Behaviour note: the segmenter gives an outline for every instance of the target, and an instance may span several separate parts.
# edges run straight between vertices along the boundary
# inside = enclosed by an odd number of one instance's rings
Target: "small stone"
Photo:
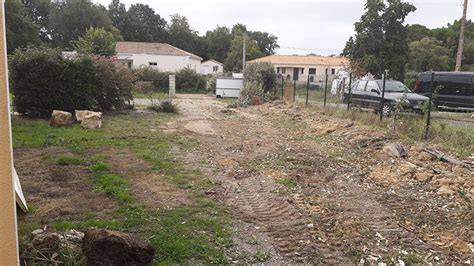
[[[398,143],[394,143],[396,144],[389,144],[384,147],[383,150],[385,152],[391,156],[399,158],[408,156],[407,155],[407,152],[404,147],[400,144]]]
[[[307,225],[307,228],[314,228],[314,224],[311,223]]]

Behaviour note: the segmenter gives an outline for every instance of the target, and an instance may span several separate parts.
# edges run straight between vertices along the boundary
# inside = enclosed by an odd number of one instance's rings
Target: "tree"
[[[388,5],[383,13],[382,18],[384,25],[384,33],[386,45],[386,49],[381,52],[390,72],[390,76],[403,81],[405,77],[405,68],[408,61],[408,31],[404,24],[405,19],[409,13],[413,12],[417,9],[412,4],[403,2],[400,0],[388,0]]]
[[[447,48],[443,47],[441,42],[433,38],[425,37],[419,41],[415,41],[409,44],[409,63],[408,65],[411,70],[419,72],[429,71],[427,70],[441,71],[450,69],[450,52]]]
[[[79,53],[84,54],[91,54],[109,57],[115,55],[115,47],[117,39],[111,32],[109,32],[102,28],[92,28],[87,30],[84,36],[80,37],[75,44],[75,48]]]
[[[207,45],[207,54],[208,58],[212,58],[223,63],[230,49],[231,42],[232,40],[232,36],[229,28],[217,26],[213,31],[207,31],[205,38]]]
[[[27,16],[24,15],[24,7],[22,3],[18,1],[14,0],[6,0],[5,3],[6,36],[7,38],[7,51],[9,55],[17,48],[23,48],[29,45],[35,45],[39,43],[38,33],[39,35],[38,29]]]
[[[410,43],[414,41],[418,41],[426,37],[432,37],[432,33],[431,30],[426,27],[426,26],[418,24],[415,24],[411,25],[407,25],[408,35],[408,40]]]
[[[266,32],[254,31],[253,32],[249,32],[249,37],[255,40],[261,52],[265,55],[271,55],[275,54],[275,50],[279,48],[280,47],[277,43],[278,38],[275,36]]]
[[[245,38],[246,48],[246,60],[252,60],[257,58],[263,56],[263,54],[259,49],[255,40],[249,38],[249,36],[245,33],[240,31],[236,31],[234,35],[232,42],[231,40],[231,45],[230,50],[225,60],[225,69],[228,71],[242,71],[243,67],[242,61],[243,57],[243,43]]]
[[[135,4],[130,6],[130,7],[126,14],[123,13],[123,6],[119,8],[120,13],[115,14],[119,16],[126,16],[123,18],[117,17],[115,21],[122,21],[123,25],[119,24],[117,26],[123,36],[124,40],[128,41],[151,42],[165,42],[168,40],[167,23],[165,19],[161,18],[161,16],[155,13],[154,9],[153,9],[147,5],[141,4]]]
[[[204,40],[203,40],[198,36],[197,32],[192,29],[189,24],[188,19],[184,16],[177,14],[173,14],[175,15],[171,15],[171,19],[168,30],[170,37],[170,43],[175,46],[184,50],[201,56],[206,58],[206,52]]]
[[[25,7],[25,11],[31,20],[36,25],[39,30],[39,34],[41,41],[46,42],[50,42],[51,40],[49,34],[49,21],[52,5],[50,0],[22,0]]]
[[[404,80],[405,66],[407,61],[408,51],[407,37],[408,35],[407,29],[403,24],[406,17],[409,13],[415,10],[414,5],[397,0],[387,0],[388,6],[386,6],[383,0],[367,0],[365,7],[366,12],[362,16],[359,22],[355,23],[356,36],[347,42],[343,54],[350,57],[353,70],[363,68],[365,73],[371,73],[377,77],[379,77],[384,73],[385,69],[389,70],[391,77],[401,80]]]
[[[52,10],[50,18],[51,37],[54,45],[66,49],[72,49],[75,41],[87,31],[90,27],[99,28],[103,28],[119,36],[119,32],[113,25],[104,7],[99,5],[92,4],[91,2],[82,0],[70,0],[63,3],[56,4]]]

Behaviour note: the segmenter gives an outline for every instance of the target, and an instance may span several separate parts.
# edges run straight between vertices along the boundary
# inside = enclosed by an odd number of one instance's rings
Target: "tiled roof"
[[[168,44],[164,43],[137,42],[117,42],[116,47],[116,52],[119,53],[143,54],[162,55],[185,56],[190,56],[190,57],[198,60],[202,60],[202,58],[194,54],[190,53],[178,48]]]
[[[201,63],[204,64],[207,62],[213,62],[220,65],[224,65],[224,64],[218,61],[213,59],[208,59],[210,60],[207,60]]]
[[[349,59],[342,57],[336,57],[314,56],[288,55],[271,55],[268,56],[249,61],[248,63],[267,62],[276,65],[317,65],[338,66],[349,66]]]

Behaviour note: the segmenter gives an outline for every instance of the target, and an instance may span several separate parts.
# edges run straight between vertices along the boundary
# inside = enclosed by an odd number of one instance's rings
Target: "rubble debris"
[[[49,124],[52,127],[59,127],[71,125],[73,122],[72,118],[72,114],[68,112],[56,110],[55,109],[52,113]]]
[[[86,115],[82,118],[81,127],[87,129],[97,129],[102,127],[102,113],[98,112],[94,112]]]
[[[32,233],[32,238],[31,243],[35,249],[40,250],[45,250],[43,249],[52,250],[57,250],[59,247],[61,239],[59,233],[55,230],[48,227],[45,227],[47,228],[36,230],[35,229]]]
[[[87,260],[87,265],[151,265],[155,251],[153,247],[148,242],[141,239],[134,235],[116,231],[111,231],[103,229],[91,229],[86,231],[83,241],[83,252]]]
[[[401,144],[397,143],[393,143],[391,144],[387,144],[383,149],[383,151],[394,157],[400,158],[405,157],[407,156],[407,152],[403,146]]]

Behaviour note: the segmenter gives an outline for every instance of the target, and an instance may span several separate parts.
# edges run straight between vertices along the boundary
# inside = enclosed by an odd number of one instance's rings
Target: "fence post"
[[[328,78],[328,68],[326,68],[325,75],[325,83],[324,98],[324,109],[326,106],[327,98],[327,94]]]
[[[296,102],[296,80],[294,80],[294,87],[293,98],[293,102]]]
[[[431,125],[430,116],[431,116],[432,100],[433,91],[435,74],[436,73],[432,72],[430,84],[430,88],[428,105],[428,109],[425,132],[424,137],[426,139],[428,138],[430,123]]]
[[[306,106],[308,106],[309,95],[310,83],[310,77],[308,74],[307,86],[306,101]]]
[[[283,75],[281,76],[282,82],[281,86],[282,90],[282,98],[284,98],[284,79]]]
[[[384,75],[383,73],[383,80],[382,97],[380,103],[380,121],[382,121],[383,117],[383,111],[385,99],[385,94],[386,82],[387,70]]]
[[[352,93],[352,73],[351,71],[349,78],[349,90],[347,104],[347,109],[349,112],[350,108]]]

